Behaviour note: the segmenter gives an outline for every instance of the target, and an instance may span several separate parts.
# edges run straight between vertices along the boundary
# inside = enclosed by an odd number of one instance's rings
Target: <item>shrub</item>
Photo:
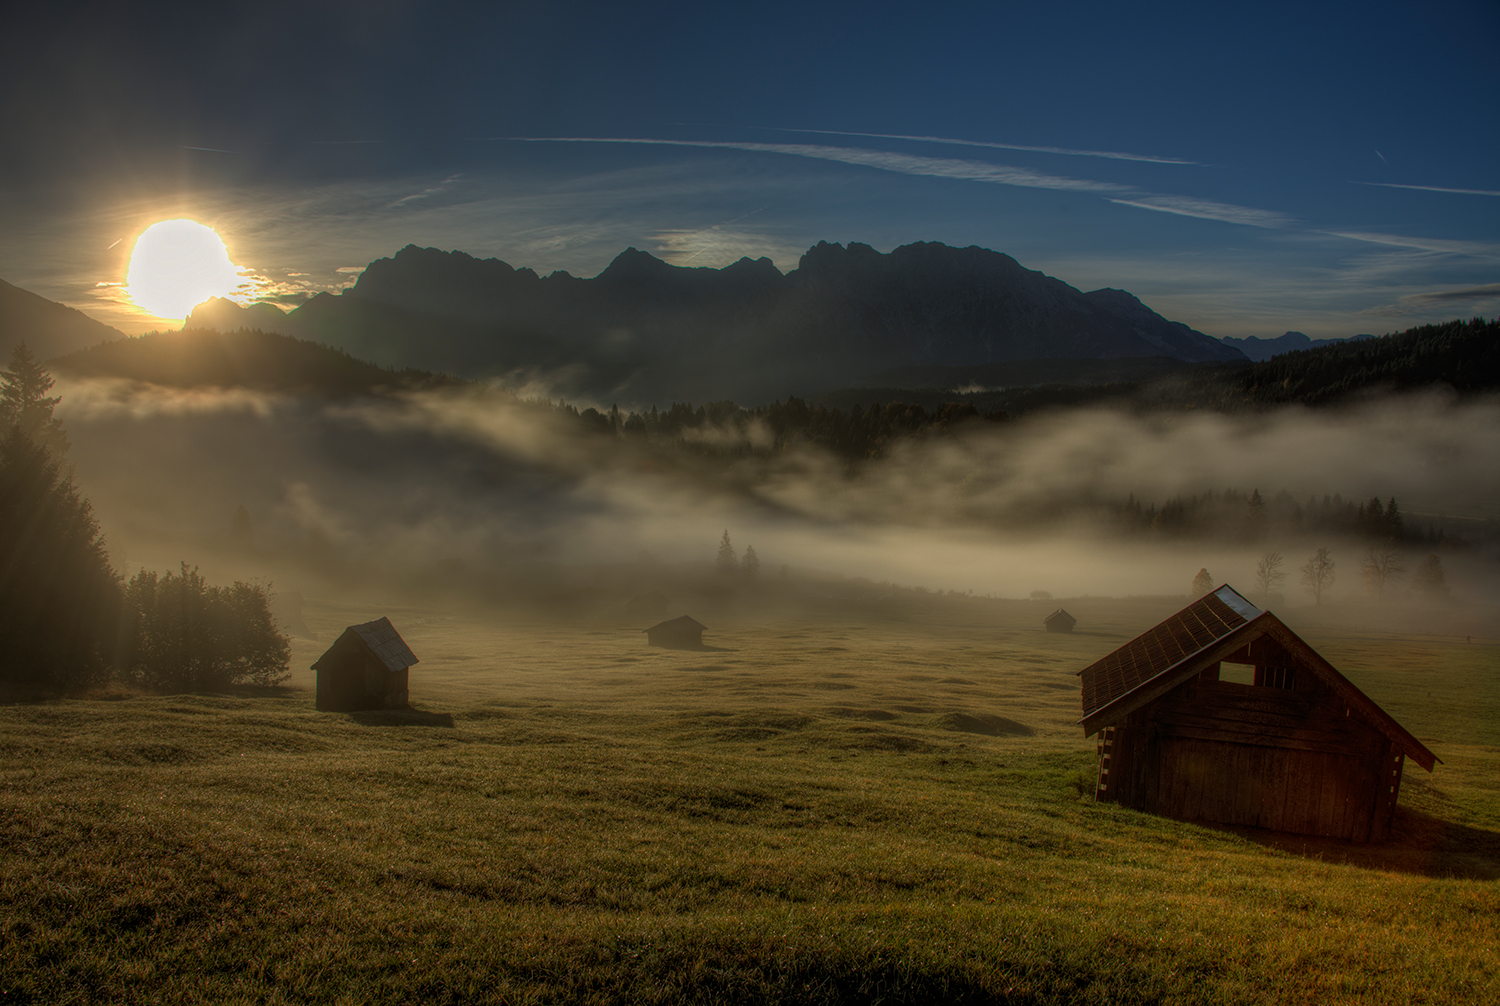
[[[269,607],[269,594],[264,586],[238,582],[229,587],[210,587],[197,570],[182,562],[179,574],[141,570],[125,588],[126,648],[125,673],[144,686],[167,691],[220,690],[236,684],[272,685],[286,679],[290,653],[289,639],[277,629]]]

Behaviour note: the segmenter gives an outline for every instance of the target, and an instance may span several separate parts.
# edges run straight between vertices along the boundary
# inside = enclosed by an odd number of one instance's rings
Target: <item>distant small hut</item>
[[[1042,620],[1047,632],[1052,633],[1071,633],[1074,629],[1077,620],[1064,609],[1060,608]]]
[[[1388,837],[1406,757],[1431,772],[1438,758],[1271,613],[1259,610],[1226,584],[1080,672],[1085,737],[1099,733],[1097,798],[1165,816],[1357,841],[1379,841]],[[1250,665],[1249,684],[1222,679],[1221,664]]]
[[[702,634],[706,627],[689,616],[685,615],[662,622],[643,631],[648,635],[648,645],[674,649],[699,649],[703,647]]]
[[[327,651],[311,666],[317,673],[316,708],[325,711],[343,711],[402,708],[408,704],[408,668],[419,662],[387,617],[348,627]]]

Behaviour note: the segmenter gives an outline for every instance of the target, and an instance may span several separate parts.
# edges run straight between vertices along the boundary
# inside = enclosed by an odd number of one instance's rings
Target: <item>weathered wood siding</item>
[[[320,661],[316,681],[316,708],[325,711],[346,711],[406,707],[409,699],[409,671],[406,667],[392,672],[367,652],[352,646],[337,648]]]
[[[1257,679],[1275,683],[1258,686],[1219,681],[1217,666],[1131,715],[1101,738],[1100,798],[1166,816],[1364,841],[1386,836],[1401,772],[1401,759],[1386,736],[1357,716],[1311,676],[1289,668],[1257,669]]]

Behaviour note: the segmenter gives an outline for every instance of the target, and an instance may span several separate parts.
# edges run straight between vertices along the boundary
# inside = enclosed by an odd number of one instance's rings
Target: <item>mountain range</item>
[[[802,256],[796,269],[783,275],[767,258],[742,260],[721,269],[675,266],[630,247],[593,279],[513,267],[502,261],[413,246],[371,263],[352,287],[340,294],[320,294],[284,316],[264,304],[249,309],[218,301],[196,309],[186,327],[261,328],[322,342],[383,366],[417,368],[509,382],[554,394],[638,403],[722,399],[753,403],[791,395],[808,396],[855,383],[870,374],[906,367],[969,367],[1023,360],[1094,360],[1159,357],[1191,363],[1245,361],[1240,350],[1157,314],[1125,290],[1103,289],[1085,293],[994,251],[917,242],[882,254],[868,245],[819,243]]]
[[[1374,334],[1363,334],[1344,339],[1312,339],[1302,332],[1290,331],[1281,336],[1270,339],[1263,339],[1253,336],[1243,338],[1223,337],[1221,342],[1238,349],[1249,359],[1256,362],[1262,362],[1286,353],[1355,341],[1375,338]]]

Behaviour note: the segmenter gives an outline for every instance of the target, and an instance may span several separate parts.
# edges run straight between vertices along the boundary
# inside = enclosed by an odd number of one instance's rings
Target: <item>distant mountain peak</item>
[[[680,267],[674,266],[648,253],[631,246],[619,253],[597,278],[604,281],[636,280],[660,277],[670,275]]]
[[[1334,338],[1314,340],[1299,331],[1289,331],[1281,336],[1265,339],[1253,336],[1241,338],[1225,336],[1221,341],[1225,344],[1237,348],[1247,357],[1253,361],[1260,362],[1281,354],[1320,347],[1358,339],[1374,338],[1370,335],[1356,335],[1348,339]]]

